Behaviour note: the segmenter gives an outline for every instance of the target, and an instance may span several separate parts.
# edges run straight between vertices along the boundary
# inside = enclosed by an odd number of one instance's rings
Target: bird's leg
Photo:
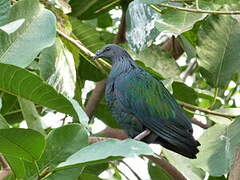
[[[139,141],[143,139],[148,136],[151,132],[151,131],[147,129],[145,130],[139,134],[135,137],[134,136],[134,140],[139,140]]]

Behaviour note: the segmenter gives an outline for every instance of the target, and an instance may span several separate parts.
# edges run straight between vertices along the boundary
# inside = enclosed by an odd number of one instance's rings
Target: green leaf
[[[64,162],[59,165],[58,167],[59,169],[73,167],[71,166],[85,165],[99,163],[106,162],[110,160],[119,159],[123,157],[133,157],[144,154],[150,155],[154,154],[153,153],[150,147],[146,144],[145,143],[129,139],[123,141],[111,139],[112,140],[107,140],[95,143],[88,146],[82,149],[71,156]]]
[[[174,59],[168,54],[160,50],[160,48],[161,47],[152,45],[150,48],[147,48],[139,53],[140,54],[133,54],[133,57],[141,60],[147,66],[153,68],[151,69],[155,71],[158,73],[164,78],[174,78],[175,80],[179,80],[180,70]]]
[[[198,60],[199,65],[203,68],[201,73],[208,82],[214,87],[225,87],[230,80],[233,74],[239,72],[240,64],[239,57],[240,59],[240,52],[237,47],[239,46],[240,38],[240,31],[239,33],[240,24],[230,16],[216,16],[212,15],[204,22],[200,30],[199,35],[199,45],[197,48],[197,53],[199,57]]]
[[[95,28],[87,24],[86,24],[75,18],[72,18],[71,21],[73,28],[73,32],[76,36],[83,44],[86,47],[90,50],[95,53],[98,50],[102,48],[105,44],[101,37],[99,32],[97,32]],[[91,57],[86,56],[85,54],[80,51],[81,56],[80,58],[79,69],[78,69],[81,79],[88,80],[99,81],[106,77],[107,71],[109,71],[109,67],[107,67],[102,64],[100,65],[98,61],[94,61]]]
[[[5,129],[9,128],[9,126],[7,122],[1,114],[0,115],[0,129]]]
[[[45,132],[43,128],[41,123],[41,119],[38,113],[34,104],[30,101],[20,97],[18,97],[19,102],[24,119],[26,122],[29,129],[32,129],[37,131],[45,135]]]
[[[173,180],[172,176],[168,174],[165,170],[156,165],[149,162],[148,164],[148,168],[149,174],[151,178],[151,180]]]
[[[152,43],[159,34],[159,32],[155,26],[154,25],[155,21],[159,18],[159,14],[157,13],[153,10],[146,4],[141,3],[139,0],[134,0],[136,1],[133,1],[129,4],[126,16],[126,38],[128,42],[130,47],[136,52],[138,52],[144,49],[148,46],[152,44]]]
[[[87,116],[79,105],[75,100],[68,98],[60,94],[52,87],[46,83],[38,76],[26,70],[12,65],[4,64],[0,63],[0,90],[10,93],[14,95],[19,96],[34,102],[35,103],[49,108],[64,113],[68,114],[79,120],[84,126],[87,126],[88,118]]]
[[[39,132],[29,129],[21,129],[17,128],[15,129],[0,129],[0,143],[1,141],[0,147],[0,151],[4,154],[18,158],[20,158],[24,159],[28,161],[38,160],[42,154],[44,150],[45,145],[45,141],[44,136],[39,133]]]
[[[23,160],[18,158],[6,155],[4,155],[4,157],[7,161],[16,178],[22,178],[24,177],[26,172]]]
[[[100,174],[109,167],[109,164],[107,163],[98,163],[100,164],[95,164],[89,165],[84,168],[83,173],[93,174],[98,175]]]
[[[106,28],[113,25],[112,19],[109,13],[104,13],[106,14],[103,14],[99,16],[98,15],[97,22],[98,27],[102,28]]]
[[[199,0],[198,2],[199,8],[204,9],[218,10],[219,9],[225,5],[228,5],[229,7],[233,7],[233,5],[239,5],[239,1],[237,0],[227,0],[229,1],[223,0]],[[235,9],[229,8],[228,9],[228,10],[232,9],[233,10]]]
[[[56,22],[55,17],[51,11],[47,10],[36,0],[23,0],[19,1],[11,8],[9,16],[9,22],[11,22],[20,19],[24,19],[25,21],[23,25],[15,32],[9,35],[2,31],[0,31],[0,62],[2,62],[16,65],[21,67],[25,67],[31,64],[31,63],[41,50],[52,45],[55,40],[56,28],[55,26]]]
[[[85,130],[78,124],[69,124],[71,125],[66,125],[59,128],[57,128],[51,131],[47,137],[46,142],[46,147],[44,152],[40,160],[38,161],[39,167],[44,169],[48,166],[56,166],[61,162],[65,161],[69,156],[86,146],[87,146],[88,142],[87,134]]]
[[[9,15],[10,9],[10,1],[8,0],[1,0],[0,5],[0,26],[1,26],[7,23]]]
[[[204,132],[204,134],[200,137],[199,142],[200,140],[201,145],[199,148],[200,151],[197,156],[197,159],[192,161],[194,165],[202,169],[210,174],[210,175],[215,176],[220,176],[225,174],[228,173],[234,159],[236,148],[240,146],[239,132],[240,126],[240,120],[238,117],[234,122],[229,125],[230,126],[219,124],[215,125]]]
[[[95,52],[104,46],[106,44],[102,41],[101,41],[99,32],[96,31],[95,28],[87,24],[86,24],[79,20],[75,18],[71,18],[71,23],[73,27],[73,32],[80,41],[90,50],[94,52]]]
[[[52,86],[60,93],[65,95],[69,97],[74,97],[76,78],[76,71],[73,56],[68,50],[63,43],[60,38],[58,38],[54,45],[42,51],[42,52],[39,58],[40,72],[42,77]]]
[[[79,178],[78,180],[103,180],[97,176],[98,175],[86,173],[82,173]]]
[[[163,10],[159,20],[156,21],[156,25],[157,29],[161,32],[170,33],[175,36],[177,36],[183,33],[184,32],[188,31],[193,28],[194,24],[199,21],[205,18],[206,16],[206,14],[196,13],[192,13],[184,11],[177,11],[173,9],[166,9],[168,10]]]
[[[184,157],[178,154],[173,152],[166,149],[164,149],[163,152],[165,157],[168,159],[169,163],[173,164],[179,171],[184,173],[184,175],[187,179],[196,180],[203,180],[205,176],[205,172],[199,168],[195,167],[193,163],[192,163],[190,159]]]
[[[190,104],[197,105],[196,103],[197,97],[197,93],[192,88],[188,86],[183,83],[179,82],[173,82],[172,86],[173,90],[173,96],[177,99],[181,101],[183,101]]]
[[[46,178],[46,180],[77,180],[79,176],[84,168],[85,167],[75,167],[73,168],[65,169],[58,171],[54,171],[51,175]],[[90,180],[88,179],[83,179],[86,180]]]
[[[78,16],[78,18],[84,20],[88,19],[92,19],[99,16],[99,15],[109,11],[119,4],[119,0],[103,0],[105,1],[94,0],[88,1],[90,0],[80,0],[82,1],[76,0],[71,0],[70,3],[70,4],[72,8],[72,15],[74,16]]]
[[[20,19],[16,20],[5,25],[0,27],[0,31],[1,30],[8,34],[9,35],[14,32],[20,27],[21,27],[21,26],[25,21],[25,19]]]

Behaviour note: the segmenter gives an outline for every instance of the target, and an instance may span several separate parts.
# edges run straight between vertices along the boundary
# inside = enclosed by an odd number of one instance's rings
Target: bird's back
[[[112,111],[115,117],[120,124],[128,133],[132,138],[148,128],[152,132],[149,137],[145,138],[145,142],[152,143],[158,143],[169,149],[191,158],[196,158],[195,154],[198,152],[197,147],[199,143],[195,141],[192,135],[192,126],[190,121],[172,96],[159,80],[155,79],[151,74],[140,68],[130,68],[129,71],[123,72],[114,78],[109,77],[105,94],[106,96],[106,100]]]

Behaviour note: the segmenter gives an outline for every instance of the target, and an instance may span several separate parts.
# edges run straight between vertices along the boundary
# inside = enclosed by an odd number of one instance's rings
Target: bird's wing
[[[134,114],[144,126],[157,134],[167,140],[175,135],[178,140],[180,136],[187,137],[192,135],[192,128],[190,120],[186,116],[182,111],[180,106],[178,105],[176,101],[160,81],[156,79],[148,73],[142,70],[137,69],[137,70],[132,71],[124,77],[119,78],[115,91],[116,95],[123,106],[127,108],[129,112]]]

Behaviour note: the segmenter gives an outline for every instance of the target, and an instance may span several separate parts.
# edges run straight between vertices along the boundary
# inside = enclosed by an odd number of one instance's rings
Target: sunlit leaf
[[[220,176],[225,174],[228,173],[234,159],[236,148],[240,146],[239,132],[240,126],[240,120],[239,118],[229,125],[230,126],[226,125],[218,124],[210,128],[201,136],[199,140],[201,144],[199,148],[200,151],[198,155],[197,154],[197,159],[192,161],[194,165],[202,169],[210,174],[210,175],[215,176]]]
[[[230,80],[233,74],[239,72],[240,64],[239,57],[240,59],[240,52],[237,47],[239,46],[240,38],[240,31],[239,33],[240,24],[234,19],[230,16],[216,16],[212,15],[204,22],[202,27],[199,33],[199,45],[197,48],[197,53],[199,57],[198,60],[199,65],[203,68],[202,74],[213,87],[225,87]]]
[[[55,40],[56,29],[55,24],[56,22],[54,14],[50,11],[45,9],[37,0],[23,0],[19,1],[11,8],[9,16],[9,22],[16,21],[14,20],[24,19],[25,21],[17,31],[9,35],[1,30],[0,33],[0,62],[2,62],[16,65],[21,67],[25,67],[31,64],[31,63],[41,50],[52,45]]]

